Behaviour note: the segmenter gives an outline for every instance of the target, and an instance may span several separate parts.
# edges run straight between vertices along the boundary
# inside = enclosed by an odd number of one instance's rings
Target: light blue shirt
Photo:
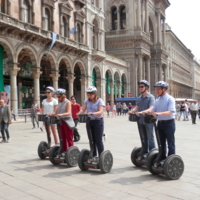
[[[106,107],[105,106],[104,101],[100,98],[95,102],[89,101],[88,99],[83,102],[87,105],[86,106],[87,113],[92,112],[92,113],[97,112],[98,112],[99,105],[100,106]],[[102,118],[103,116],[104,115],[101,115],[97,116],[90,116],[90,118]]]
[[[168,116],[158,116],[157,119],[160,120],[167,120],[174,119],[175,117],[176,108],[175,107],[175,99],[171,96],[168,94],[164,94],[166,95],[157,98],[155,102],[155,104],[153,108],[153,111],[157,112],[161,112],[172,111],[172,115]]]
[[[155,99],[153,95],[149,93],[147,93],[146,97],[142,97],[144,96],[140,95],[137,101],[138,111],[139,112],[146,110],[152,106],[153,107],[155,103]],[[144,116],[142,115],[140,115],[140,119],[139,123],[141,124],[145,124],[144,121]]]

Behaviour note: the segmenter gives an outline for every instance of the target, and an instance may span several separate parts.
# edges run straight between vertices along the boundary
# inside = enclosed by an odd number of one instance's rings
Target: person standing
[[[116,106],[117,116],[119,116],[120,110],[120,103],[117,103]]]
[[[139,88],[139,90],[141,94],[138,99],[137,102],[136,106],[130,111],[129,110],[129,114],[132,113],[138,112],[139,113],[143,111],[148,109],[152,109],[155,103],[155,99],[153,95],[148,92],[149,86],[150,86],[149,82],[145,80],[142,80],[138,82]],[[155,141],[154,137],[153,124],[146,124],[144,121],[144,116],[142,115],[141,114],[140,119],[138,125],[138,127],[140,131],[144,138],[144,150],[143,154],[147,153],[151,150],[155,148]]]
[[[8,127],[9,127],[9,124],[11,124],[11,113],[10,109],[8,105],[6,105],[4,100],[0,100],[0,125],[1,129],[2,139],[1,143],[4,143],[9,142],[10,138]],[[6,141],[5,134],[6,133],[7,140]]]
[[[47,116],[54,115],[56,112],[58,107],[58,103],[57,99],[53,98],[54,93],[55,91],[53,87],[49,86],[47,87],[46,88],[46,89],[45,93],[47,98],[42,101],[42,108],[40,114],[46,114]],[[59,143],[58,138],[58,134],[56,128],[56,124],[50,124],[48,128],[49,128],[49,131],[53,133],[53,134],[55,145]],[[43,129],[41,128],[40,128],[41,130]]]
[[[192,124],[196,124],[196,115],[198,114],[198,110],[199,108],[197,102],[198,101],[194,101],[190,106],[191,117],[192,119]]]
[[[109,117],[110,107],[109,103],[107,103],[106,108],[107,113],[107,117]]]
[[[33,127],[32,129],[35,129],[35,123],[36,121],[37,125],[39,129],[39,124],[37,116],[38,109],[37,111],[38,107],[38,104],[37,106],[36,101],[33,101],[33,103],[31,109],[31,116]]]
[[[114,117],[115,116],[116,118],[116,104],[114,103],[112,107],[112,117]]]
[[[105,106],[104,102],[101,98],[97,96],[97,88],[93,86],[91,86],[86,89],[87,97],[88,99],[84,101],[84,103],[83,107],[79,113],[76,114],[79,115],[87,111],[87,114],[90,119],[89,125],[91,130],[93,141],[94,149],[93,154],[93,158],[88,160],[88,164],[89,163],[97,161],[97,153],[96,149],[98,149],[98,153],[99,157],[104,150],[104,144],[103,146],[102,136],[104,129],[103,113],[103,109]]]
[[[182,114],[184,118],[183,121],[186,121],[186,116],[185,112],[186,114],[185,110],[186,108],[185,107],[185,103],[183,102],[181,102],[180,108],[180,112],[179,121],[180,121]]]
[[[13,116],[14,120],[15,122],[16,120],[16,116],[13,111],[13,107],[11,106],[10,108],[12,116]]]
[[[80,104],[79,105],[76,101],[76,97],[75,96],[71,96],[71,103],[72,117],[74,121],[75,125],[75,127],[77,127],[78,121],[78,116],[76,115],[79,111],[80,112],[81,107]],[[76,142],[80,140],[80,136],[78,131],[75,129],[74,132],[74,142]]]
[[[128,108],[129,111],[131,111],[132,107],[132,105],[133,104],[129,103]]]
[[[160,81],[155,84],[156,92],[158,96],[158,98],[156,99],[154,107],[147,110],[142,113],[142,114],[146,114],[147,113],[155,117],[157,117],[158,120],[157,127],[160,140],[162,149],[162,153],[160,156],[160,161],[164,159],[168,156],[175,154],[175,129],[176,131],[175,123],[175,119],[174,121],[176,109],[175,106],[175,100],[172,96],[167,93],[167,90],[169,85],[168,83],[163,81]],[[168,145],[168,153],[167,153],[166,149]],[[166,146],[166,142],[167,140],[167,144]]]
[[[123,115],[126,115],[128,108],[126,104],[127,103],[123,103],[122,107],[123,111],[123,113],[122,111]]]

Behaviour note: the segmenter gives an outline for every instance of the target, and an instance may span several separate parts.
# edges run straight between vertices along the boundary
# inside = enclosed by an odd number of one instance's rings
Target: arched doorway
[[[76,64],[74,70],[74,78],[75,76],[74,83],[74,95],[76,96],[77,102],[81,103],[81,72],[80,68],[78,64]]]
[[[122,97],[127,97],[127,82],[125,74],[123,74],[121,78],[121,93]]]
[[[106,100],[107,103],[111,103],[111,89],[110,84],[112,81],[112,75],[110,70],[107,70],[105,74],[105,78],[106,82],[105,86]]]
[[[68,75],[67,70],[67,68],[65,64],[63,63],[62,62],[59,68],[59,72],[60,76],[58,82],[58,86],[59,88],[63,88],[66,89],[67,93],[67,97],[70,98],[69,95],[69,86],[67,78],[67,73]]]
[[[119,91],[120,80],[119,73],[117,72],[115,72],[114,77],[114,99],[119,98],[117,97],[121,97],[121,88]]]

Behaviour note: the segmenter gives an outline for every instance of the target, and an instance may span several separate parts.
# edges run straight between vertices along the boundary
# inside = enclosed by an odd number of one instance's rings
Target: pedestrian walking
[[[129,103],[128,108],[129,111],[131,111],[132,107],[132,105],[133,104]]]
[[[77,113],[80,112],[81,108],[80,103],[79,105],[76,101],[76,97],[75,96],[71,96],[71,107],[72,117],[74,121],[75,125],[76,128],[78,123],[78,118]],[[74,132],[74,142],[76,142],[80,140],[80,136],[78,131],[75,129]]]
[[[179,120],[180,114],[180,109],[181,107],[178,101],[176,104],[176,112],[175,119],[178,120]]]
[[[38,104],[37,106],[36,101],[33,101],[33,103],[31,107],[31,116],[30,114],[33,126],[32,130],[33,129],[35,129],[35,123],[36,121],[38,127],[39,129],[39,124],[37,116],[38,109],[37,111],[38,107]]]
[[[112,117],[114,117],[115,116],[116,118],[116,104],[114,103],[112,107]]]
[[[198,101],[194,101],[190,106],[191,117],[192,119],[192,124],[196,124],[196,115],[198,114],[198,110],[199,108],[197,102]]]
[[[109,117],[110,107],[109,103],[107,103],[106,107],[107,117]]]
[[[185,106],[185,102],[181,102],[180,107],[180,114],[179,121],[180,121],[182,114],[184,118],[183,121],[186,121],[186,117]]]
[[[11,113],[12,117],[13,116],[15,122],[16,120],[16,116],[13,111],[13,107],[12,106],[10,107]]]
[[[47,98],[42,101],[42,108],[40,114],[46,114],[48,116],[55,115],[56,111],[57,113],[58,105],[58,100],[53,97],[55,91],[53,87],[49,86],[47,87],[46,88],[46,89],[45,93]],[[56,124],[50,124],[49,127],[48,126],[50,132],[52,132],[54,139],[55,144],[58,144],[59,143],[58,139],[58,135],[56,127]],[[42,127],[39,128],[42,130]]]
[[[0,125],[1,129],[2,139],[1,143],[5,143],[10,141],[10,136],[8,128],[10,123],[11,125],[11,113],[10,109],[8,105],[6,105],[4,100],[0,100]],[[5,134],[6,132],[6,136],[5,138]]]
[[[116,108],[117,116],[119,116],[120,110],[120,104],[119,101],[116,105]]]
[[[128,112],[130,113],[134,113],[138,114],[136,112],[140,113],[148,109],[152,109],[155,103],[155,97],[151,94],[148,91],[150,85],[148,81],[144,80],[142,80],[138,82],[139,88],[139,90],[141,94],[138,99],[137,102],[136,106],[132,109],[133,110]],[[141,115],[140,118],[138,125],[139,128],[142,135],[144,139],[144,150],[143,154],[148,153],[150,150],[155,148],[155,143],[153,127],[155,125],[151,124],[146,124],[144,121],[144,116]]]
[[[123,115],[127,115],[126,114],[128,110],[128,108],[126,104],[127,103],[123,103],[122,108],[123,113],[122,111]]]

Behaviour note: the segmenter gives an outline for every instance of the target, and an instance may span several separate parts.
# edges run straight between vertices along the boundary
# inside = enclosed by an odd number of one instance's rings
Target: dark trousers
[[[107,112],[107,116],[109,116],[109,114],[110,110],[106,110]]]
[[[195,124],[196,123],[196,119],[197,111],[191,111],[192,124]]]
[[[141,134],[141,139],[143,142],[143,150],[142,154],[148,153],[148,152],[156,147],[154,137],[153,124],[140,124],[139,122],[138,127],[141,130],[139,130]]]
[[[173,120],[169,120],[171,121],[160,122],[159,121],[157,125],[158,133],[159,135],[162,148],[162,154],[160,159],[165,159],[167,157],[166,142],[167,140],[168,148],[168,156],[175,154],[175,136],[174,138],[175,130],[175,121]]]
[[[102,135],[104,130],[104,124],[103,119],[100,120],[90,120],[90,127],[92,135],[93,140],[94,148],[93,156],[97,156],[97,151],[95,150],[99,149],[98,150],[99,157],[104,150],[104,147],[102,139]]]
[[[76,140],[76,136],[79,136],[79,134],[77,130],[75,128],[74,133],[74,140]],[[76,128],[78,123],[78,118],[74,119],[73,118],[75,125]]]
[[[9,125],[10,124],[6,123],[2,120],[1,124],[0,122],[1,132],[3,140],[5,140],[5,132],[8,140],[10,137],[8,129]]]
[[[16,120],[16,116],[17,115],[13,114],[12,115],[14,119],[15,122]]]

